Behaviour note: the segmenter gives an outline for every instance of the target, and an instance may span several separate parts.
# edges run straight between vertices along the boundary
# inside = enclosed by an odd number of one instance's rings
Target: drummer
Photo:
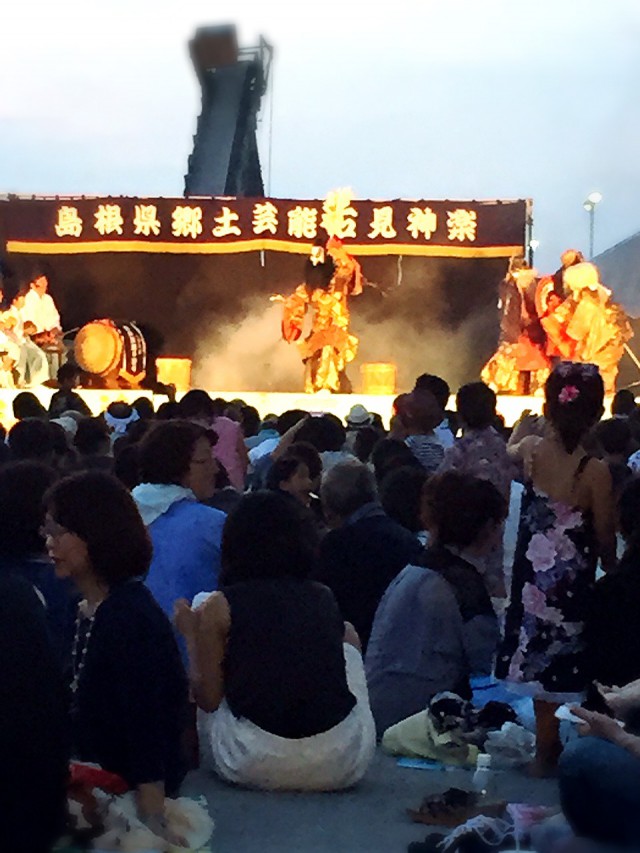
[[[52,297],[48,292],[49,283],[47,277],[41,269],[36,269],[31,278],[28,292],[21,310],[25,333],[31,336],[35,343],[45,351],[49,365],[50,378],[56,378],[57,370],[63,360],[64,348],[62,341],[62,331],[59,313]]]

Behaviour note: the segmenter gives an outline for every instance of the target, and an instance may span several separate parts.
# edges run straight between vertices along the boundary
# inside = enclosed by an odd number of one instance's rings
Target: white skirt
[[[351,787],[363,777],[373,757],[376,741],[374,722],[370,708],[364,668],[361,653],[349,644],[343,644],[348,686],[357,703],[344,720],[326,732],[300,739],[288,739],[266,732],[248,720],[235,718],[224,699],[214,713],[198,712],[198,728],[201,752],[201,767],[214,770],[226,781],[245,786],[271,790],[328,791]]]

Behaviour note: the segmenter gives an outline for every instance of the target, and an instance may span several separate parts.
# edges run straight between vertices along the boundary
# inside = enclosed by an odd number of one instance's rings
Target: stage
[[[258,410],[262,418],[268,414],[279,415],[290,409],[301,409],[313,412],[325,412],[335,414],[344,421],[351,407],[356,404],[362,404],[368,411],[379,413],[387,427],[392,411],[392,405],[396,395],[363,395],[359,394],[339,395],[321,392],[313,395],[302,393],[283,393],[263,391],[229,391],[207,390],[212,398],[221,397],[226,400],[241,399]],[[76,389],[96,416],[104,411],[111,402],[122,400],[131,403],[141,396],[152,398],[155,408],[168,399],[163,395],[154,395],[151,391],[144,389],[134,391],[114,390]],[[511,426],[526,409],[536,413],[542,413],[543,397],[502,395],[498,397],[498,411],[504,418],[507,426]],[[21,391],[10,389],[0,389],[0,421],[8,430],[15,421],[12,411],[13,398]],[[51,397],[56,390],[44,386],[28,389],[36,395],[43,405],[48,408]],[[455,398],[451,397],[450,406],[455,409]]]

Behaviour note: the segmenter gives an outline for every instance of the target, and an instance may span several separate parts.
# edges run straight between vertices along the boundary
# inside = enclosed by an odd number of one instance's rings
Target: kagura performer
[[[633,335],[629,321],[623,309],[611,300],[611,291],[600,283],[597,267],[591,263],[583,262],[567,268],[564,273],[564,284],[569,296],[542,321],[551,344],[555,345],[563,358],[579,362],[592,363],[598,366],[605,385],[605,393],[614,394],[619,362],[623,354],[625,345]]]
[[[359,339],[349,332],[349,316],[348,297],[361,294],[364,282],[360,265],[345,249],[341,240],[332,237],[328,242],[320,241],[315,244],[305,266],[305,282],[299,285],[291,296],[284,298],[282,330],[283,337],[288,343],[297,342],[305,368],[305,393],[327,390],[336,393],[351,393],[351,384],[346,375],[346,365],[355,358]],[[302,338],[307,311],[312,312],[310,333]]]
[[[611,291],[600,283],[598,269],[592,264],[583,262],[578,252],[564,252],[560,291],[558,276],[546,276],[536,282],[534,273],[521,266],[519,259],[512,261],[509,274],[505,280],[506,292],[502,299],[503,312],[499,348],[481,372],[483,380],[501,393],[533,393],[542,387],[551,365],[560,359],[597,365],[603,378],[606,394],[613,394],[620,360],[627,342],[633,335],[626,313],[611,298]],[[564,257],[569,255],[573,256],[567,264]],[[531,371],[527,388],[527,371]]]
[[[536,307],[536,295],[538,283],[537,274],[522,257],[513,257],[510,262],[508,272],[501,286],[499,306],[501,312],[500,335],[498,349],[482,370],[482,379],[498,393],[531,394],[542,390],[550,369],[550,362],[546,352],[546,339]]]

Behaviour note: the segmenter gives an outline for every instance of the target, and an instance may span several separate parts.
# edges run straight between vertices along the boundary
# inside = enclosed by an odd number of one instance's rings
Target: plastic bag
[[[155,835],[137,817],[134,794],[130,793],[117,797],[110,796],[96,789],[94,793],[105,814],[104,821],[105,833],[93,841],[92,849],[102,851],[155,851],[165,851],[170,849],[165,840]],[[206,809],[205,800],[197,801],[187,798],[167,799],[165,801],[165,816],[168,826],[174,833],[183,837],[189,844],[189,848],[177,848],[184,852],[203,850],[213,833],[214,824]]]
[[[485,752],[491,756],[492,767],[496,769],[512,769],[530,763],[535,755],[535,735],[523,727],[513,723],[505,723],[499,731],[489,732],[484,748]]]

